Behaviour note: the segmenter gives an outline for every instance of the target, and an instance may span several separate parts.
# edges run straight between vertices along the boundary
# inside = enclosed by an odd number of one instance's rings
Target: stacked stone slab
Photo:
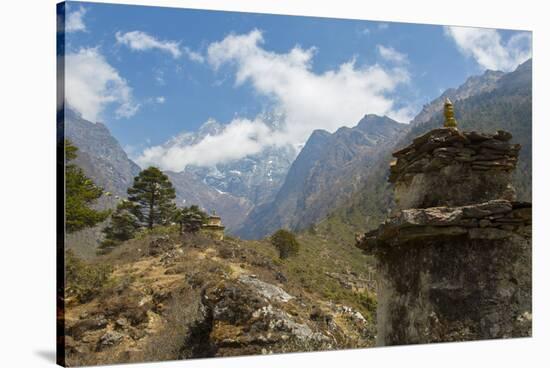
[[[397,159],[391,164],[389,181],[395,184],[395,199],[399,208],[409,208],[445,205],[449,206],[475,203],[496,198],[515,200],[515,192],[510,183],[511,174],[517,163],[520,145],[509,143],[512,137],[510,133],[499,131],[494,135],[475,132],[461,132],[455,129],[442,128],[433,130],[413,140],[411,145],[392,154]]]
[[[517,202],[510,180],[517,163],[520,145],[510,143],[512,137],[510,133],[502,131],[492,134],[473,132],[461,132],[453,127],[433,130],[413,140],[411,145],[394,153],[395,160],[391,164],[389,181],[395,185],[396,210],[379,228],[359,237],[356,245],[377,259],[378,280],[377,343],[381,345],[407,344],[527,336],[531,336],[531,203]]]

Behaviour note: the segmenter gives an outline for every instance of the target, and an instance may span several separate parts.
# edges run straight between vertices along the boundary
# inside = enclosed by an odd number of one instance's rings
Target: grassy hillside
[[[84,365],[268,353],[368,347],[374,345],[376,304],[374,283],[370,281],[367,258],[354,247],[331,242],[321,233],[301,234],[298,238],[301,248],[297,256],[282,260],[269,241],[244,241],[230,237],[221,242],[202,235],[179,235],[176,227],[159,227],[149,231],[143,231],[134,239],[125,242],[111,253],[88,261],[80,260],[71,253],[67,255],[66,335],[68,365]]]

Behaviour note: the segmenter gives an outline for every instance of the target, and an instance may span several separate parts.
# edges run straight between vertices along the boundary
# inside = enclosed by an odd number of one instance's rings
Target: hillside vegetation
[[[281,261],[277,249],[268,241],[246,241],[230,238],[220,241],[201,234],[180,234],[177,226],[160,226],[150,230],[143,230],[136,237],[121,244],[109,254],[97,257],[93,262],[85,262],[69,255],[69,266],[73,274],[82,274],[71,279],[71,288],[67,288],[66,331],[67,358],[69,365],[100,364],[235,355],[366,347],[373,346],[375,336],[374,319],[376,305],[373,282],[368,280],[369,269],[362,254],[356,248],[337,248],[321,235],[303,234],[297,237],[303,249],[294,256]]]

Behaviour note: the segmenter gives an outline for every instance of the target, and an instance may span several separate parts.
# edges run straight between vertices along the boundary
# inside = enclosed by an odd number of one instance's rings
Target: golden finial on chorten
[[[444,127],[451,128],[457,128],[457,123],[454,117],[454,110],[453,105],[449,99],[450,98],[446,98],[444,105],[444,116],[445,118]]]

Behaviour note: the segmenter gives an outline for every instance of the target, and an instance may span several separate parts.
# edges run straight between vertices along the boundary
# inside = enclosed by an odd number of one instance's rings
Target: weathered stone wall
[[[493,135],[470,132],[462,133],[454,129],[436,129],[416,139],[409,147],[395,153],[396,162],[392,163],[390,181],[394,183],[398,210],[377,229],[358,238],[357,246],[376,258],[378,273],[377,345],[408,344],[527,336],[531,336],[531,204],[516,202],[513,188],[509,184],[511,172],[515,167],[520,146],[510,144],[511,134],[501,131]]]
[[[515,191],[510,184],[512,170],[515,168],[520,147],[509,142],[511,135],[501,130],[493,135],[483,134],[476,132],[461,132],[457,130],[444,128],[433,130],[415,139],[411,145],[394,153],[396,160],[391,167],[389,180],[395,184],[395,199],[399,209],[439,206],[452,206],[476,203],[497,198],[515,200]]]

